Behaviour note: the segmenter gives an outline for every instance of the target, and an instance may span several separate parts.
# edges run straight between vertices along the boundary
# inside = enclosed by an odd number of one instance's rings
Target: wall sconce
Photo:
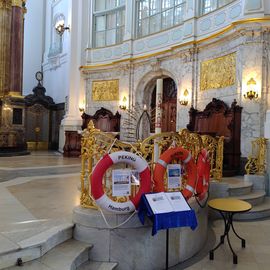
[[[247,91],[244,95],[244,98],[247,99],[251,100],[256,99],[258,98],[258,94],[255,88],[256,84],[256,82],[252,77],[247,83]]]
[[[124,96],[121,103],[120,102],[119,108],[122,110],[126,110],[127,108],[127,98]]]
[[[85,100],[83,100],[83,101],[79,103],[79,110],[82,114],[85,113]]]
[[[79,111],[82,113],[86,112],[84,111],[86,110],[82,107],[79,107]]]
[[[188,104],[189,99],[188,101],[189,93],[187,89],[184,90],[186,91],[184,91],[182,99],[179,100],[180,105],[187,106]]]
[[[62,36],[65,31],[66,30],[70,30],[70,27],[65,27],[65,23],[63,19],[62,19],[58,21],[57,21],[55,25],[55,29],[57,33],[61,36]]]

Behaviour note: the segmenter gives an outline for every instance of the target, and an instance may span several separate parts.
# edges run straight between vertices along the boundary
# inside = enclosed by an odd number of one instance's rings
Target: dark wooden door
[[[163,108],[162,115],[162,132],[165,132],[176,131],[176,126],[177,104],[177,90],[175,82],[170,78],[165,78],[163,81],[163,97],[162,110]],[[155,116],[156,94],[156,87],[155,87],[152,93],[151,107],[152,111],[151,116],[151,132],[154,132],[155,128]]]
[[[163,103],[163,108],[162,127],[162,132],[165,132],[176,131],[176,100],[174,99],[168,101]]]

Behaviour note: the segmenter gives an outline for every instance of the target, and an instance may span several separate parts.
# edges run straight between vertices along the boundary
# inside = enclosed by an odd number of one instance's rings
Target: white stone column
[[[88,48],[93,48],[93,43],[92,45],[93,37],[93,28],[94,24],[93,19],[93,1],[89,0],[87,0],[88,12],[88,29],[89,33],[88,42]]]
[[[269,109],[266,113],[266,119],[264,127],[264,137],[270,140],[270,111]]]
[[[135,8],[135,2],[137,1],[127,0],[125,2],[125,24],[124,37],[124,41],[126,40],[130,40],[132,38],[133,24],[134,16],[133,16]]]
[[[157,79],[156,90],[156,110],[155,127],[155,133],[161,133],[162,115],[162,109],[163,91],[163,79]]]
[[[162,117],[162,110],[163,92],[163,79],[157,79],[156,90],[156,109],[155,128],[155,132],[156,134],[161,133]],[[154,150],[154,162],[156,162],[157,161],[159,157],[159,152],[158,145],[159,144],[155,143]]]
[[[196,17],[196,10],[199,10],[200,7],[197,7],[196,9],[196,1],[198,6],[199,6],[199,1],[193,0],[186,0],[184,9],[184,13],[183,17],[184,21],[191,19],[191,18]]]
[[[80,93],[83,89],[83,85],[81,83],[80,73],[79,68],[81,64],[81,48],[82,30],[82,1],[70,1],[69,16],[68,15],[69,20],[66,24],[71,26],[70,35],[69,51],[70,55],[68,62],[68,72],[67,76],[68,80],[68,101],[67,101],[69,105],[67,109],[66,114],[61,122],[59,138],[59,151],[62,152],[65,141],[65,131],[76,131],[80,129],[82,122],[79,109]]]
[[[269,196],[269,184],[270,178],[269,180],[270,172],[270,110],[267,110],[266,114],[266,118],[264,128],[264,137],[268,139],[267,145],[267,149],[266,166],[266,171],[267,175],[265,176],[266,182],[266,186],[267,196]]]

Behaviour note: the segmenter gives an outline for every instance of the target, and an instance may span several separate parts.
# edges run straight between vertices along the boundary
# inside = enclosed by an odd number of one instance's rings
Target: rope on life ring
[[[144,159],[139,156],[129,152],[124,151],[120,151],[109,154],[104,155],[98,162],[94,168],[91,178],[91,189],[92,195],[95,200],[97,205],[102,208],[111,212],[118,213],[128,213],[134,211],[138,206],[141,196],[145,193],[150,192],[151,188],[151,181],[150,170],[147,163]],[[104,192],[102,184],[102,180],[105,173],[108,168],[117,163],[125,163],[131,165],[138,171],[140,178],[140,187],[135,197],[131,198],[131,200],[123,203],[113,202]]]
[[[208,152],[206,149],[202,149],[201,153],[199,155],[197,162],[198,179],[196,189],[196,200],[200,207],[204,208],[206,206],[209,195],[209,191],[210,171],[210,166],[211,168],[210,162],[208,158]],[[205,199],[206,197],[207,195],[207,199],[202,206],[201,201]]]
[[[175,158],[177,158],[181,160],[186,166],[186,170],[188,177],[188,181],[185,188],[182,192],[182,193],[187,200],[194,194],[197,180],[197,167],[192,157],[191,153],[187,150],[181,147],[177,147],[175,148],[171,148],[165,151],[160,157],[155,166],[153,179],[154,177],[154,191],[157,192],[163,192],[164,190],[164,175],[168,164]]]

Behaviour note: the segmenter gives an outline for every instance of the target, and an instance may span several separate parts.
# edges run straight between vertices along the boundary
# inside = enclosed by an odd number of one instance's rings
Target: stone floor
[[[40,232],[52,224],[57,224],[67,220],[71,222],[72,208],[79,204],[80,160],[75,158],[66,159],[56,152],[33,152],[30,156],[10,157],[0,157],[0,252],[9,245],[13,245],[18,241],[25,239]],[[172,270],[185,269],[193,270],[202,269],[208,270],[215,269],[221,270],[230,269],[260,270],[269,269],[270,259],[270,220],[262,220],[250,222],[235,222],[235,228],[247,241],[247,247],[242,250],[240,241],[235,237],[231,236],[231,241],[234,248],[238,255],[238,265],[233,265],[232,258],[227,243],[216,251],[214,261],[209,261],[208,252],[215,244],[219,240],[218,237],[223,230],[223,220],[217,220],[210,222],[208,241],[202,251],[194,257],[186,262],[171,268]]]

